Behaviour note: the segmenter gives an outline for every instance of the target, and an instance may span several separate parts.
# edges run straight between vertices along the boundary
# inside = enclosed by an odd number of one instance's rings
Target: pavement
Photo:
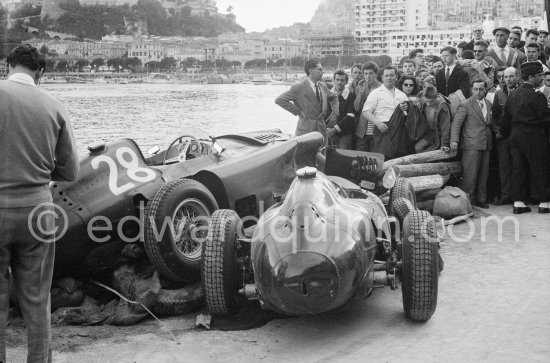
[[[221,331],[194,327],[197,313],[161,320],[175,335],[176,343],[167,330],[152,319],[137,325],[128,327],[99,326],[81,327],[53,327],[54,362],[169,362],[212,361],[236,362],[249,361],[281,362],[290,360],[304,362],[375,361],[391,362],[414,361],[430,362],[485,361],[511,362],[526,361],[550,362],[550,214],[538,214],[534,205],[532,213],[513,216],[511,206],[491,206],[489,210],[474,208],[477,216],[469,222],[456,225],[449,229],[440,251],[446,266],[439,279],[439,298],[436,312],[427,323],[414,323],[407,320],[403,313],[401,292],[387,288],[376,290],[369,298],[341,311],[309,316],[272,319],[263,325],[247,330]],[[19,362],[25,359],[25,333],[20,319],[11,320],[8,330],[8,362]]]

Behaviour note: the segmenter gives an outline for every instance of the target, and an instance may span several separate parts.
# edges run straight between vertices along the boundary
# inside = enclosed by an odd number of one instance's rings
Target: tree
[[[391,65],[392,63],[391,57],[390,57],[386,55],[382,55],[378,56],[374,56],[373,60],[380,68]]]
[[[111,68],[111,67],[115,69],[117,71],[119,71],[122,65],[122,59],[120,58],[113,58],[107,60],[107,66]]]
[[[55,66],[55,62],[51,59],[46,59],[46,72],[51,72],[53,71]]]
[[[136,57],[131,57],[133,58],[125,58],[127,59],[126,66],[123,68],[129,68],[133,70],[136,68],[141,66],[142,64],[141,60],[140,59]],[[123,63],[124,65],[124,62]]]
[[[157,61],[150,61],[146,63],[145,64],[145,65],[149,72],[150,71],[155,71],[160,69],[160,65],[161,63]]]
[[[160,62],[160,67],[161,69],[168,70],[176,66],[177,64],[176,60],[172,57],[164,57]]]
[[[49,49],[45,44],[40,47],[39,52],[41,54],[45,57],[50,54],[50,53]]]
[[[80,72],[82,71],[83,67],[87,66],[91,63],[87,60],[81,59],[75,63],[75,68],[77,68]]]
[[[59,60],[57,63],[56,67],[55,65],[55,70],[58,72],[63,72],[67,71],[68,67],[68,61],[66,60]]]
[[[95,60],[94,58],[90,64],[90,66],[93,68],[98,68],[104,65],[105,63],[104,59],[100,58],[96,58]]]

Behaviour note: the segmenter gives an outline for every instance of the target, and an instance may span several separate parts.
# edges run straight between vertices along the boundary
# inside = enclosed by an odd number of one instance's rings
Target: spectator
[[[497,85],[497,90],[500,89],[505,85],[504,74],[505,69],[508,69],[504,66],[498,66],[497,69],[496,79],[498,84]]]
[[[481,25],[475,25],[472,29],[472,37],[471,41],[470,41],[463,46],[463,51],[465,50],[469,50],[473,51],[475,42],[481,41],[484,39],[482,38],[484,33],[483,28]]]
[[[347,149],[351,149],[352,143],[352,134],[355,128],[355,112],[353,107],[355,98],[355,94],[346,86],[348,83],[348,75],[342,70],[337,70],[334,74],[334,87],[331,91],[338,97],[339,115],[336,123],[334,126],[327,129],[327,135],[328,139],[334,141],[334,143],[338,148]]]
[[[511,27],[511,31],[518,34],[519,36],[519,42],[516,48],[521,51],[523,52],[523,48],[525,44],[525,41],[522,40],[523,28],[520,26],[516,26],[518,25]]]
[[[528,29],[526,33],[524,49],[524,54],[526,54],[527,48],[526,48],[528,45],[538,43],[538,39],[540,35],[539,31],[536,29]]]
[[[443,71],[436,73],[437,88],[439,93],[447,96],[460,90],[465,99],[470,96],[469,81],[468,73],[464,70],[462,66],[457,63],[456,54],[457,52],[455,48],[451,47],[446,47],[441,50],[441,56],[445,64],[445,68]]]
[[[517,88],[518,84],[517,69],[510,67],[503,71],[504,75],[504,85],[496,92],[492,108],[492,114],[495,125],[495,134],[498,157],[498,161],[500,182],[500,199],[495,201],[495,205],[503,205],[512,203],[511,194],[511,184],[512,160],[510,142],[510,136],[507,132],[501,131],[502,120],[504,108],[509,97],[512,91]]]
[[[421,67],[425,66],[425,62],[423,50],[421,49],[413,49],[409,54],[409,59],[410,59],[414,62],[415,66],[415,72],[418,72]]]
[[[397,84],[397,89],[402,91],[408,98],[408,100],[416,106],[420,106],[419,100],[417,96],[420,89],[417,82],[416,77],[404,75],[400,79]]]
[[[364,105],[363,113],[368,121],[374,124],[373,142],[371,151],[375,152],[379,152],[390,158],[393,156],[391,147],[396,145],[391,145],[391,141],[388,142],[388,138],[391,138],[391,133],[385,135],[389,130],[389,126],[395,126],[388,123],[394,112],[398,106],[404,111],[408,110],[407,97],[402,91],[395,88],[397,77],[397,70],[393,67],[385,67],[382,72],[382,77],[383,85],[372,91],[369,95]]]
[[[12,275],[18,301],[26,324],[28,349],[27,362],[52,362],[50,310],[50,292],[54,266],[55,234],[56,229],[54,216],[58,212],[54,209],[49,183],[53,181],[73,181],[77,177],[79,166],[77,152],[68,114],[60,102],[36,86],[44,71],[45,62],[41,62],[41,56],[36,48],[27,44],[16,47],[7,57],[8,79],[0,82],[0,164],[5,172],[0,174],[0,308],[0,361],[6,362],[5,339],[8,314],[9,267]]]
[[[370,151],[370,147],[372,142],[374,125],[366,119],[362,112],[366,100],[371,91],[378,88],[382,84],[377,80],[379,69],[377,64],[369,61],[363,65],[363,72],[364,84],[358,87],[356,97],[354,104],[354,108],[356,112],[356,122],[357,124],[355,132],[356,140],[356,150],[363,151]]]
[[[488,208],[487,199],[487,183],[489,168],[489,163],[490,151],[492,148],[492,136],[490,126],[492,125],[491,112],[491,105],[489,101],[485,100],[486,85],[484,81],[477,80],[472,83],[472,97],[462,102],[459,106],[454,120],[451,127],[451,137],[450,150],[458,150],[459,139],[461,144],[463,173],[462,189],[468,194],[473,205],[483,208]]]
[[[363,79],[362,64],[354,64],[351,68],[351,81],[349,85],[349,88],[352,93],[356,94],[356,87],[357,87],[359,83],[361,83]]]
[[[422,85],[426,77],[428,77],[430,74],[426,66],[423,68],[422,68],[416,72],[416,77],[417,83],[419,86]]]
[[[464,46],[465,46],[469,43],[462,41],[464,42],[460,42],[457,46],[457,57],[458,59],[462,59],[463,57]],[[466,50],[468,50],[467,48]]]
[[[414,73],[416,69],[416,66],[414,62],[410,59],[406,59],[403,63],[402,68],[402,75],[414,76]]]
[[[520,65],[526,60],[526,56],[522,53],[515,49],[509,47],[507,43],[511,31],[504,27],[498,27],[493,30],[493,35],[495,36],[496,46],[491,49],[488,53],[496,62],[498,66],[515,67],[516,69],[520,69]]]
[[[541,87],[543,74],[541,64],[537,62],[527,62],[521,65],[521,72],[524,82],[515,91],[511,93],[505,105],[501,126],[501,133],[510,133],[510,141],[512,157],[512,183],[511,192],[514,203],[513,214],[519,214],[532,211],[525,203],[529,196],[529,185],[527,177],[530,176],[533,187],[533,191],[540,202],[538,213],[550,213],[550,152],[550,146],[548,142],[548,129],[550,125],[550,109],[547,101],[542,92],[537,92],[536,88]]]
[[[339,114],[338,98],[334,94],[330,93],[326,85],[322,82],[323,70],[320,62],[316,60],[308,60],[305,64],[304,69],[307,77],[302,82],[292,85],[290,89],[276,98],[275,103],[294,115],[299,116],[296,131],[296,135],[302,135],[311,132],[318,131],[326,137],[327,118],[329,110],[333,110],[329,118],[329,126],[333,126],[336,122]]]
[[[436,76],[437,72],[441,71],[445,68],[445,64],[442,59],[438,57],[434,57],[432,65],[432,75]]]
[[[522,43],[521,38],[521,34],[520,32],[516,30],[512,30],[509,35],[508,42],[508,46],[513,49],[517,49],[523,53],[524,50],[523,47],[524,43]],[[520,46],[520,44],[523,44],[523,45]]]
[[[543,73],[548,71],[548,67],[540,60],[540,46],[539,44],[535,42],[536,43],[530,43],[525,45],[526,54],[528,63],[529,62],[537,62],[541,63],[543,69]]]
[[[424,90],[424,94],[420,110],[420,117],[421,123],[424,129],[423,135],[419,141],[415,144],[415,152],[417,153],[439,149],[440,148],[445,151],[449,151],[450,141],[450,135],[451,119],[450,110],[446,102],[438,97],[437,89],[431,85],[427,85]]]
[[[548,60],[548,57],[545,52],[546,43],[549,33],[548,31],[544,30],[539,30],[539,36],[537,40],[538,45],[539,43],[540,49],[540,54],[539,59],[545,66]]]

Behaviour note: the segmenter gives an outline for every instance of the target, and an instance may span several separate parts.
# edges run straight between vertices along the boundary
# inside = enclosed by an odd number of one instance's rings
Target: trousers
[[[462,150],[462,159],[463,175],[462,188],[468,195],[472,203],[487,203],[487,183],[489,170],[490,150]]]
[[[21,208],[0,208],[0,361],[6,362],[6,328],[8,315],[9,301],[10,267],[16,293],[26,326],[28,341],[28,349],[27,362],[52,362],[51,339],[50,294],[53,271],[55,247],[51,233],[55,227],[55,221],[52,207],[44,207],[39,210],[31,207]]]
[[[498,161],[500,181],[501,200],[512,201],[511,194],[512,166],[512,158],[510,142],[510,136],[504,138],[497,141]]]
[[[540,202],[550,202],[550,146],[548,142],[548,133],[543,128],[537,127],[527,127],[519,125],[513,125],[510,140],[512,160],[512,195],[513,201],[526,201],[529,197],[529,178],[531,183],[532,193]]]

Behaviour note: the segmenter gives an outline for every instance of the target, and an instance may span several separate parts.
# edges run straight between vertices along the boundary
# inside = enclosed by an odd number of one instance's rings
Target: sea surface
[[[179,135],[184,133],[185,127],[195,127],[203,129],[213,136],[238,132],[278,128],[285,132],[294,133],[298,118],[274,104],[275,98],[291,86],[285,85],[251,85],[239,84],[217,85],[155,84],[46,84],[40,86],[63,103],[71,119],[80,156],[86,155],[88,143],[99,140],[110,141],[122,138],[133,138],[144,152],[155,144],[165,148]]]

